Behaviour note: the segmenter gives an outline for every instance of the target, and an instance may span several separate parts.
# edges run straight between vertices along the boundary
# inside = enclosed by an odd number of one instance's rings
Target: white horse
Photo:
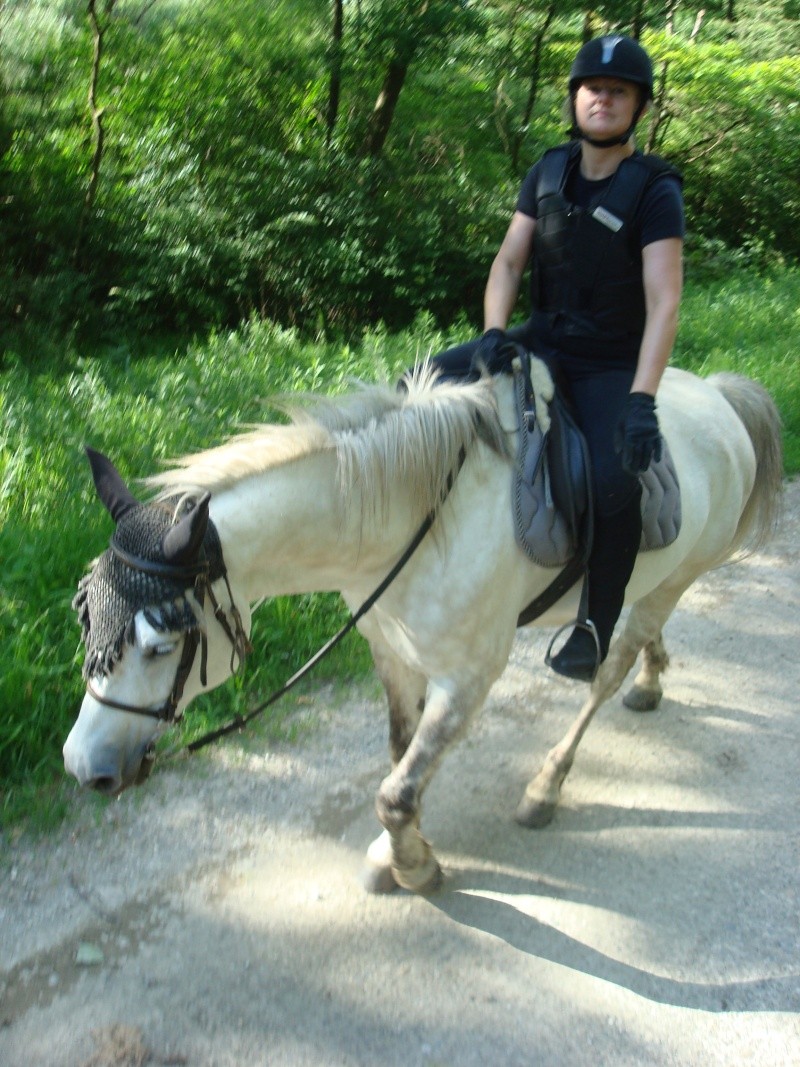
[[[404,392],[376,385],[293,412],[293,425],[269,425],[181,461],[178,468],[150,479],[161,488],[160,501],[140,506],[107,459],[93,455],[94,484],[120,529],[131,515],[148,514],[186,493],[177,507],[172,502],[163,538],[145,579],[192,587],[207,526],[218,534],[228,578],[213,574],[202,606],[188,592],[171,616],[160,604],[135,607],[114,655],[94,659],[80,714],[64,745],[65,768],[82,784],[113,794],[140,780],[164,719],[178,718],[194,696],[223,682],[237,665],[230,640],[240,647],[250,624],[249,604],[274,595],[338,589],[351,610],[361,605],[398,560],[429,510],[440,507],[433,528],[390,587],[359,623],[389,698],[391,771],[377,790],[377,812],[384,831],[368,849],[365,881],[374,892],[395,887],[428,892],[442,880],[440,866],[419,828],[423,793],[445,753],[466,731],[508,660],[519,614],[551,581],[555,572],[532,563],[514,541],[511,495],[516,432],[511,379],[505,376],[464,385],[434,384],[429,373],[420,372]],[[658,677],[668,662],[661,631],[682,594],[699,575],[767,537],[778,515],[782,470],[779,416],[766,390],[746,378],[721,374],[707,380],[670,368],[659,390],[659,419],[678,473],[682,497],[682,527],[675,543],[640,555],[626,595],[633,609],[592,685],[577,719],[525,790],[515,817],[526,826],[542,826],[551,819],[581,738],[597,708],[619,688],[641,650],[644,662],[625,703],[640,710],[656,708],[662,694]],[[575,617],[579,591],[576,587],[534,624],[553,628]],[[104,595],[95,587],[83,617],[85,637],[103,625]],[[188,637],[201,631],[204,656],[192,658]],[[463,452],[467,456],[444,504],[445,487]],[[179,620],[187,602],[198,619],[193,627]],[[109,549],[82,584],[92,582]]]

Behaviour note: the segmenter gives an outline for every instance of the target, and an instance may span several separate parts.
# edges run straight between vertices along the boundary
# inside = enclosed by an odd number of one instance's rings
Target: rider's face
[[[582,132],[595,139],[602,140],[620,136],[629,129],[640,101],[640,88],[633,83],[612,77],[598,76],[584,80],[579,86],[575,96],[575,113],[578,126]]]

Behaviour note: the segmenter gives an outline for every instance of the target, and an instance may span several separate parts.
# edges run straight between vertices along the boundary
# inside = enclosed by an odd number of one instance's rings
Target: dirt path
[[[7,843],[0,865],[0,1063],[5,1067],[104,1067],[146,1064],[407,1067],[669,1065],[781,1067],[800,1064],[800,667],[800,481],[788,487],[786,522],[767,552],[703,579],[687,596],[665,631],[673,662],[661,711],[639,716],[610,701],[583,742],[554,823],[545,831],[524,831],[511,818],[525,783],[576,714],[578,686],[548,674],[541,664],[547,635],[525,631],[474,732],[446,762],[427,795],[424,825],[448,874],[444,890],[432,899],[366,897],[356,882],[362,855],[376,831],[372,796],[386,768],[386,723],[382,705],[366,690],[343,698],[323,689],[306,712],[321,724],[303,743],[269,749],[255,741],[246,752],[224,746],[187,767],[158,770],[145,789],[109,805],[82,796],[68,825],[50,839]]]

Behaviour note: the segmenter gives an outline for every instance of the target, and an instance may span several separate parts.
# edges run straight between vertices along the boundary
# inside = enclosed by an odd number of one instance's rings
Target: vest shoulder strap
[[[662,157],[654,153],[644,154],[636,152],[632,158],[636,159],[641,163],[649,168],[654,179],[664,174],[668,174],[677,179],[682,186],[683,180],[682,173],[674,166]]]
[[[654,155],[646,155],[636,152],[621,163],[601,202],[601,209],[622,223],[630,222],[635,216],[644,193],[656,180],[669,174],[682,181],[680,173],[662,158]]]
[[[563,190],[570,163],[576,158],[580,150],[579,142],[569,142],[548,150],[541,156],[537,180],[536,193],[537,207],[544,200],[555,195]]]

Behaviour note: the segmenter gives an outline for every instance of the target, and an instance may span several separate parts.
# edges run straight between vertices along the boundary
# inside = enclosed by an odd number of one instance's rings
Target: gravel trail
[[[555,820],[545,831],[524,831],[512,817],[527,780],[577,714],[579,686],[549,674],[542,664],[548,633],[521,631],[512,658],[472,733],[446,761],[426,796],[423,825],[446,871],[445,888],[434,897],[368,897],[357,884],[361,858],[377,830],[372,797],[386,770],[386,716],[373,686],[321,687],[296,710],[314,727],[296,744],[223,745],[188,763],[158,768],[146,786],[111,803],[80,795],[66,824],[46,838],[3,840],[0,858],[0,1063],[5,1067],[88,1067],[183,1064],[193,1067],[410,1067],[661,1065],[787,1067],[800,1063],[800,656],[800,480],[787,486],[785,521],[771,546],[747,561],[703,577],[687,594],[664,632],[672,660],[660,711],[642,715],[626,710],[618,697],[602,708],[580,748]]]

